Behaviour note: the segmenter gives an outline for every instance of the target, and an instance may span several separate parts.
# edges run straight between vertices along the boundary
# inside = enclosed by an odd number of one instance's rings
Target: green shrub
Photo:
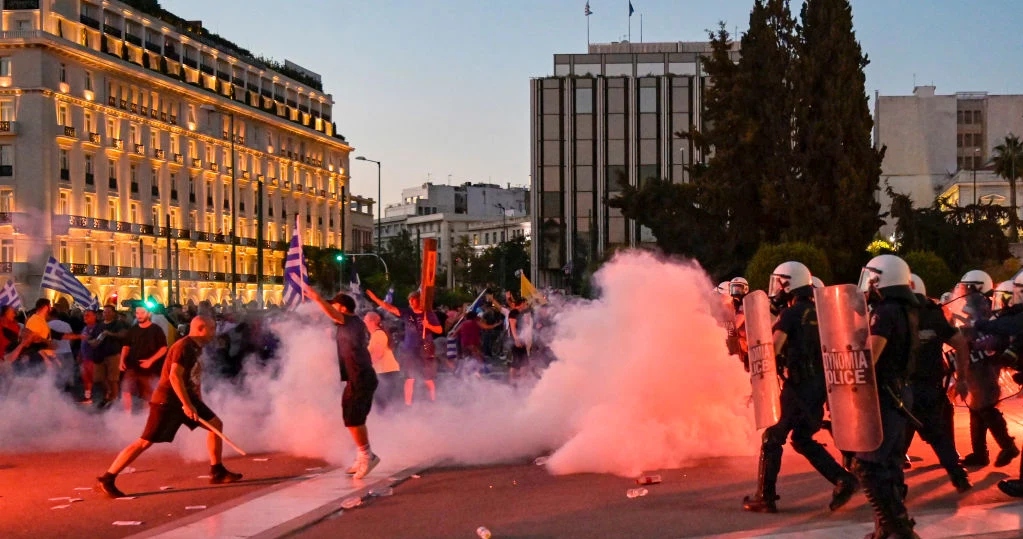
[[[751,290],[768,290],[769,276],[777,266],[788,261],[797,261],[806,265],[814,276],[818,277],[828,285],[836,283],[831,283],[832,275],[830,263],[824,250],[804,242],[791,242],[778,244],[762,244],[747,266],[745,278],[749,281]]]
[[[959,277],[952,272],[946,262],[932,251],[917,250],[901,255],[910,267],[911,272],[919,276],[924,282],[930,297],[939,297],[943,293],[952,289],[958,281]]]

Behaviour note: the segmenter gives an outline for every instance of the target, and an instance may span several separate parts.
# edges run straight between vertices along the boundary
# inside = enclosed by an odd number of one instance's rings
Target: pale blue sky
[[[585,0],[162,0],[163,7],[187,19],[203,19],[205,26],[255,53],[293,61],[323,75],[325,90],[335,98],[334,117],[342,134],[356,147],[356,154],[383,161],[384,204],[398,201],[401,188],[425,182],[428,172],[436,182],[488,181],[524,185],[529,181],[529,78],[552,73],[553,54],[586,52]],[[910,94],[915,73],[918,84],[934,83],[939,93],[974,90],[1023,94],[1023,4],[1017,0],[853,0],[856,35],[872,61],[866,72],[868,93]],[[753,0],[633,0],[632,38],[639,42],[639,14],[643,13],[644,41],[705,40],[706,30],[725,20],[729,29],[745,29]],[[591,0],[591,41],[617,41],[628,32],[627,0]],[[376,170],[373,164],[352,161],[352,193],[376,197]],[[801,2],[792,3],[797,14]]]

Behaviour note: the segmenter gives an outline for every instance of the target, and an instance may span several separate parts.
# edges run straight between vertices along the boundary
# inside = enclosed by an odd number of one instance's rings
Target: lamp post
[[[237,216],[236,207],[237,189],[236,185],[235,140],[234,128],[235,122],[235,117],[233,112],[226,112],[229,116],[229,126],[230,148],[231,156],[230,160],[231,176],[231,201],[230,205],[231,219],[231,229],[229,239],[231,246],[231,293],[233,301],[237,301],[237,263],[236,238]],[[218,110],[215,106],[208,104],[200,106],[200,109],[210,112],[217,112]]]
[[[505,282],[506,274],[506,262],[507,246],[503,245],[507,239],[506,236],[506,219],[507,215],[506,208],[500,203],[498,203],[493,206],[500,209],[502,213],[502,237],[499,246],[501,249],[500,279],[503,287],[508,283]]]
[[[977,180],[976,176],[977,168],[977,156],[980,152],[980,148],[974,148],[973,154],[973,158],[971,160],[971,164],[973,175],[973,184],[974,206],[978,205]],[[976,207],[974,211],[976,212]]]
[[[378,253],[381,252],[381,208],[382,204],[381,197],[381,162],[369,159],[364,156],[356,156],[356,160],[371,162],[376,164],[378,169],[378,197],[376,202],[377,204],[377,242],[376,249]]]

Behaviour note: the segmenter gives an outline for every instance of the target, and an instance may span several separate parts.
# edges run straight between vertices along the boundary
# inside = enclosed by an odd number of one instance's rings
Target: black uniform
[[[912,393],[906,382],[912,372],[916,350],[916,333],[918,329],[918,312],[908,286],[881,289],[886,298],[872,306],[870,317],[870,335],[886,338],[886,344],[875,365],[875,376],[878,388],[883,434],[883,442],[876,451],[856,453],[853,468],[875,513],[875,531],[873,537],[913,537],[913,521],[909,518],[904,502],[906,491],[902,466],[904,454],[907,417],[899,408],[912,408]]]
[[[995,462],[996,466],[1004,466],[1019,454],[1013,437],[1009,434],[1004,416],[997,407],[1001,394],[1001,388],[998,382],[1003,365],[999,361],[1003,351],[1010,346],[1010,339],[1023,329],[1023,307],[1015,306],[999,312],[994,319],[977,321],[974,327],[976,333],[972,347],[968,381],[971,393],[970,410],[970,430],[973,455],[967,456],[967,463],[986,464],[988,459],[987,433],[989,429],[1001,450]]]
[[[776,481],[780,471],[784,443],[791,432],[791,447],[805,457],[819,473],[836,486],[831,508],[836,509],[847,501],[856,489],[856,478],[841,466],[823,446],[812,437],[822,428],[823,408],[827,398],[815,306],[808,294],[813,294],[809,286],[809,291],[798,289],[793,292],[802,292],[792,305],[781,312],[773,330],[787,334],[779,365],[785,364],[788,374],[781,392],[781,415],[778,423],[766,429],[763,436],[758,477],[758,491],[754,497],[745,499],[744,506],[747,510],[773,512],[776,496]]]
[[[919,345],[914,372],[909,375],[909,384],[913,399],[912,414],[923,424],[919,428],[911,422],[906,425],[905,445],[907,450],[915,433],[919,432],[922,439],[932,447],[942,466],[947,472],[956,488],[961,491],[969,488],[967,475],[960,463],[953,436],[953,422],[954,409],[946,391],[946,381],[953,370],[947,361],[943,352],[943,345],[959,333],[947,320],[941,307],[919,294],[917,298],[921,304],[918,329]]]

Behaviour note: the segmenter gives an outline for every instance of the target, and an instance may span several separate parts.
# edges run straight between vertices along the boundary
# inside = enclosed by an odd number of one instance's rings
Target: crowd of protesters
[[[269,327],[269,318],[280,311],[204,303],[165,307],[151,302],[126,301],[120,310],[112,303],[97,311],[73,308],[64,297],[54,302],[42,297],[28,313],[0,306],[0,386],[5,376],[37,376],[50,371],[59,389],[76,401],[103,411],[119,400],[125,411],[139,410],[150,399],[169,347],[187,332],[191,319],[204,314],[217,321],[216,336],[204,351],[204,369],[214,377],[241,385],[248,365],[259,369],[276,368],[274,360],[279,341]],[[513,385],[528,377],[537,377],[551,359],[542,337],[547,321],[544,306],[532,307],[516,294],[508,291],[500,301],[488,293],[482,302],[453,307],[441,306],[425,314],[415,291],[408,297],[408,307],[396,307],[367,292],[358,312],[369,331],[369,351],[381,384],[374,399],[379,410],[411,404],[416,399],[435,401],[437,372],[462,378],[502,377],[505,372]]]

